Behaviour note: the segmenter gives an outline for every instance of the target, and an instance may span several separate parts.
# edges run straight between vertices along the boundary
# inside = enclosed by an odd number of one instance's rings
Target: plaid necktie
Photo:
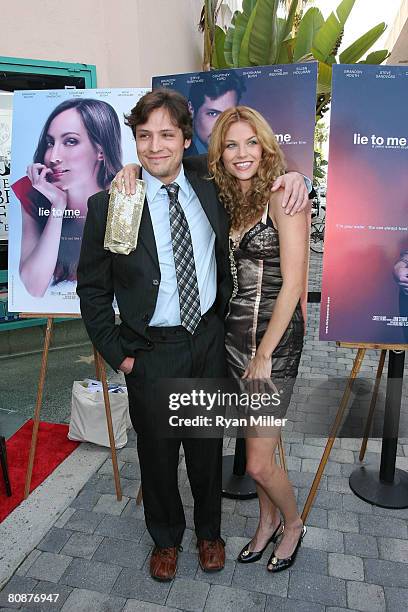
[[[170,202],[169,209],[172,243],[179,295],[181,324],[192,334],[193,334],[201,318],[201,314],[199,293],[191,236],[187,220],[178,198],[179,185],[175,183],[161,186],[167,191]]]

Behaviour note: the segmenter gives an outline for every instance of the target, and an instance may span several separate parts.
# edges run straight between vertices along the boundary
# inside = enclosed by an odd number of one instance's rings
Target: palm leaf
[[[336,42],[344,30],[342,25],[333,12],[332,12],[327,19],[316,33],[314,37],[311,50],[315,58],[322,62],[326,62],[334,49]]]
[[[369,54],[363,61],[359,62],[360,63],[370,64],[374,64],[378,65],[385,61],[390,55],[389,51],[385,49],[386,50],[378,50]]]
[[[322,14],[318,8],[310,8],[304,15],[300,23],[296,38],[296,40],[293,57],[293,61],[295,62],[299,61],[302,57],[311,52],[312,44],[317,31],[321,28],[324,23],[324,19]]]
[[[295,44],[296,40],[297,39],[289,37],[281,43],[279,54],[277,61],[278,64],[293,63],[294,61],[293,57]]]
[[[224,53],[225,59],[229,67],[233,67],[232,48],[235,29],[235,21],[240,11],[235,11],[231,21],[231,24],[227,31],[224,44]]]
[[[240,13],[237,17],[235,21],[235,26],[233,38],[232,48],[232,52],[233,66],[238,68],[239,64],[239,54],[241,45],[246,29],[248,21],[248,17],[244,13]]]
[[[256,7],[256,0],[247,0],[243,4],[243,12],[238,14],[235,21],[235,32],[233,37],[232,54],[233,64],[235,68],[242,65],[249,65],[247,60],[245,64],[240,64],[240,52],[243,39],[251,16]],[[243,58],[245,58],[245,51],[243,51]]]
[[[241,45],[239,56],[239,66],[243,67],[251,65],[251,62],[249,56],[249,43],[253,25],[255,19],[256,13],[256,7],[252,12],[247,24],[247,26]]]
[[[214,38],[213,50],[212,59],[212,67],[220,69],[229,67],[225,59],[224,53],[224,49],[226,34],[222,28],[218,26],[216,26]]]
[[[341,24],[344,26],[351,11],[355,3],[355,0],[343,0],[337,8],[336,11],[338,17]]]
[[[248,17],[251,15],[252,11],[255,6],[257,2],[257,0],[243,0],[242,5],[242,9],[244,13],[248,15]]]
[[[252,65],[274,64],[278,53],[278,24],[276,16],[279,0],[258,0],[255,10],[256,14],[254,18],[253,26],[249,42],[249,59]]]
[[[280,45],[292,33],[292,29],[294,20],[299,4],[299,0],[292,0],[289,8],[287,18],[286,18],[284,27],[281,34],[280,41]]]
[[[339,57],[340,63],[350,64],[355,63],[363,56],[382,35],[387,27],[385,23],[382,22],[371,29],[355,41],[341,53]]]
[[[319,94],[329,94],[331,91],[332,66],[323,62],[319,62],[318,69],[318,78],[317,89]]]
[[[318,61],[328,62],[329,58],[333,51],[340,36],[342,35],[345,23],[354,5],[355,0],[343,0],[337,8],[336,15],[333,11],[324,23],[316,33],[312,46],[312,53]]]

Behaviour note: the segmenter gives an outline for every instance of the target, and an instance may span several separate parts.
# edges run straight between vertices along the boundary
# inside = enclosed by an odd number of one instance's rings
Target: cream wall
[[[203,39],[197,28],[203,0],[71,0],[61,3],[50,0],[13,0],[9,2],[1,2],[1,18],[6,27],[2,28],[0,54],[6,56],[67,62],[76,62],[96,65],[98,82],[98,87],[150,87],[152,75],[159,75],[193,71],[201,69]]]
[[[403,0],[398,13],[392,25],[386,42],[384,48],[391,49],[391,54],[386,63],[391,65],[394,64],[408,64],[408,4],[407,0]]]

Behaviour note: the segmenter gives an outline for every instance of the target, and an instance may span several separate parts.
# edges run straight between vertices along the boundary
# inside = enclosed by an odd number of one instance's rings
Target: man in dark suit
[[[151,576],[160,580],[171,580],[176,572],[178,551],[185,527],[185,519],[177,481],[179,450],[182,442],[194,501],[194,518],[200,564],[204,572],[223,569],[225,560],[224,543],[220,536],[222,439],[174,438],[162,436],[153,429],[167,407],[158,403],[158,379],[222,378],[226,376],[223,322],[232,289],[228,252],[228,219],[224,208],[219,204],[213,181],[209,181],[205,158],[182,158],[191,141],[192,123],[187,102],[179,93],[166,89],[159,89],[145,95],[132,110],[126,121],[133,131],[147,191],[136,250],[128,255],[113,254],[103,248],[109,195],[103,191],[89,199],[78,271],[78,291],[83,319],[93,344],[111,366],[124,372],[128,389],[130,413],[137,435],[146,525],[155,543],[150,563]],[[115,294],[122,322],[116,327],[112,303]],[[304,185],[300,174],[294,189],[298,193]]]
[[[203,178],[207,172],[205,159],[182,161],[184,149],[189,146],[192,133],[191,118],[186,101],[180,94],[167,90],[157,90],[142,97],[127,119],[136,139],[138,156],[143,168],[142,178],[147,182],[147,192],[136,249],[128,255],[113,254],[103,248],[109,195],[104,191],[90,198],[78,271],[78,291],[83,319],[92,342],[111,366],[125,373],[129,396],[130,413],[137,435],[146,523],[155,544],[150,567],[152,577],[162,580],[172,579],[176,573],[177,555],[185,527],[185,519],[177,481],[180,442],[183,442],[186,464],[195,503],[194,517],[201,565],[205,571],[221,570],[224,565],[224,544],[220,537],[222,439],[172,439],[155,436],[151,426],[152,411],[157,402],[156,380],[162,378],[225,377],[223,321],[231,289],[228,255],[228,221],[226,213],[218,204],[213,183]],[[189,330],[182,324],[179,297],[186,289],[181,287],[174,259],[169,209],[180,204],[189,228],[194,257],[192,267],[196,277],[194,292],[198,298],[199,313],[185,323]],[[115,293],[122,322],[116,327],[112,302]],[[176,198],[163,187],[178,186]],[[187,247],[183,245],[183,260],[185,264]]]

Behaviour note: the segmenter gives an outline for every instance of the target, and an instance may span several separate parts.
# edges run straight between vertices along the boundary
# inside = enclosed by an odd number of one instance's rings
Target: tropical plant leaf
[[[317,89],[319,94],[331,93],[332,66],[323,62],[319,62],[318,69],[318,80]]]
[[[306,54],[297,60],[297,62],[302,63],[316,61],[316,58],[310,53],[308,53]]]
[[[245,64],[240,63],[240,52],[242,43],[248,24],[250,18],[255,8],[257,0],[246,0],[243,4],[243,11],[237,15],[235,22],[235,31],[233,39],[232,54],[233,64],[234,68],[243,65],[248,65],[248,58],[245,58],[245,51],[243,51],[243,57],[247,60]]]
[[[235,29],[233,38],[232,51],[233,66],[238,68],[239,64],[239,57],[240,49],[243,37],[244,37],[249,18],[245,13],[240,13],[237,17],[235,21]]]
[[[312,48],[311,50],[315,58],[322,62],[327,62],[329,57],[332,53],[336,43],[343,31],[343,26],[334,13],[332,12],[316,33],[313,40]]]
[[[293,61],[296,62],[306,55],[311,53],[312,43],[317,32],[324,23],[324,19],[320,9],[312,7],[306,12],[301,20],[296,38],[293,57]]]
[[[229,67],[225,59],[224,53],[224,49],[226,34],[222,28],[216,25],[215,34],[213,48],[212,63],[212,67],[220,69]]]
[[[272,64],[276,62],[276,58],[278,54],[278,24],[276,15],[279,3],[279,0],[258,0],[255,10],[256,14],[254,20],[249,42],[249,58],[252,65],[257,65]]]
[[[342,0],[342,1],[337,8],[336,11],[338,18],[341,24],[344,26],[351,11],[352,10],[355,3],[355,0]]]
[[[342,52],[339,57],[340,63],[350,64],[355,63],[363,56],[382,35],[387,27],[385,23],[382,22],[371,29],[360,37]]]
[[[336,10],[336,15],[333,11],[317,32],[314,38],[312,46],[312,52],[316,59],[327,63],[340,37],[343,33],[345,23],[354,5],[355,0],[342,0]]]
[[[293,56],[296,39],[288,37],[288,38],[284,40],[281,44],[279,55],[277,61],[278,64],[293,63]]]
[[[244,13],[248,15],[248,17],[251,15],[252,11],[255,6],[257,2],[257,0],[243,0],[242,5],[242,9]]]
[[[254,8],[252,12],[248,21],[246,30],[241,44],[239,56],[239,61],[238,65],[241,67],[250,66],[251,64],[249,53],[249,43],[254,21],[256,16],[256,8]]]
[[[235,21],[240,11],[235,11],[231,21],[231,24],[227,31],[225,40],[224,45],[224,53],[225,59],[229,67],[233,67],[232,48],[235,29]]]
[[[386,59],[390,56],[390,52],[389,51],[385,49],[386,50],[378,50],[369,54],[369,55],[362,61],[358,63],[373,64],[379,65]]]
[[[291,35],[294,20],[298,7],[300,0],[292,0],[290,5],[284,27],[280,37],[280,44],[285,40]]]

